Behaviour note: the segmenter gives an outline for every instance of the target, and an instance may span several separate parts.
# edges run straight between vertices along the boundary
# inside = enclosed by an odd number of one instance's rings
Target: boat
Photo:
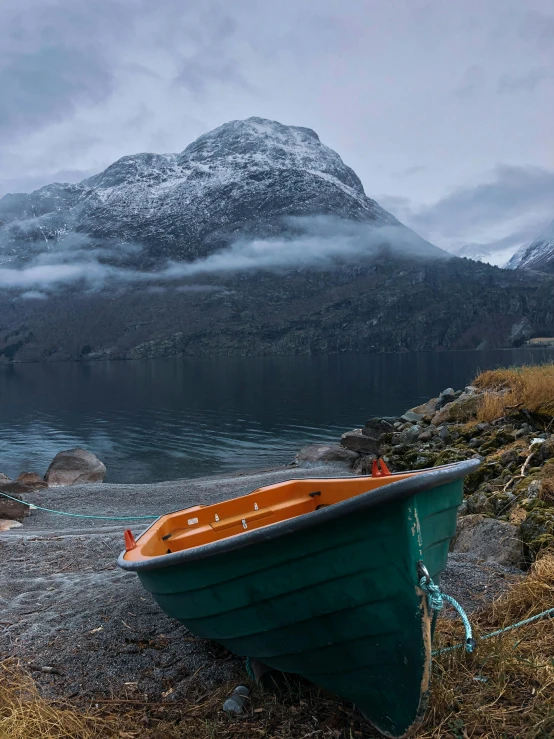
[[[126,548],[117,561],[123,569],[134,572],[165,613],[183,623],[194,635],[216,641],[238,655],[258,661],[277,671],[296,674],[353,703],[383,735],[399,738],[408,735],[422,721],[430,685],[433,620],[426,594],[419,585],[422,573],[427,571],[436,585],[446,564],[450,540],[455,535],[457,510],[463,499],[463,478],[477,469],[482,460],[476,458],[431,469],[390,474],[384,463],[374,463],[372,476],[296,479],[262,487],[246,495],[214,504],[194,507],[161,516],[137,538],[126,531]]]

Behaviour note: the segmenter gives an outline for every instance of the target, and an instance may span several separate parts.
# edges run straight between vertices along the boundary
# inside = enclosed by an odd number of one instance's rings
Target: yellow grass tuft
[[[0,739],[95,739],[99,737],[107,737],[117,736],[115,724],[110,731],[109,722],[104,719],[85,712],[78,711],[67,705],[49,702],[41,697],[31,676],[22,669],[15,660],[6,660],[0,663]]]
[[[490,421],[503,417],[508,411],[523,408],[532,413],[548,416],[554,416],[554,363],[542,365],[534,365],[486,371],[482,373],[472,383],[485,391],[478,415],[479,420]]]

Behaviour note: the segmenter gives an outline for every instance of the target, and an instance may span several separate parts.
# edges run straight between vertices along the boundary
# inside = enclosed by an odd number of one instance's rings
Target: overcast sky
[[[2,0],[0,7],[0,193],[32,190],[53,181],[78,181],[102,169],[123,155],[144,151],[176,153],[201,134],[229,120],[257,116],[313,128],[360,176],[367,194],[438,246],[450,248],[470,242],[494,245],[500,262],[514,247],[533,238],[554,216],[554,1],[548,0],[181,0]]]

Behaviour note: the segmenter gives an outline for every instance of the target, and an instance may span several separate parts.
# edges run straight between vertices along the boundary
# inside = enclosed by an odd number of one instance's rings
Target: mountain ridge
[[[414,246],[439,255],[440,251],[412,232],[365,194],[361,181],[333,150],[323,145],[313,130],[250,117],[245,121],[232,121],[199,137],[178,154],[156,154],[144,153],[122,157],[103,171],[75,185],[53,184],[27,195],[10,195],[0,200],[0,263],[23,261],[38,252],[56,250],[70,234],[77,233],[88,238],[93,247],[109,240],[112,244],[129,242],[142,247],[127,262],[138,269],[150,269],[167,261],[193,261],[225,248],[238,238],[269,238],[298,232],[286,220],[325,215],[373,225],[397,227],[413,239]],[[18,254],[22,243],[28,255]]]
[[[28,195],[9,195],[0,200],[0,362],[126,359],[195,355],[246,355],[494,348],[517,346],[533,335],[550,335],[554,328],[554,278],[524,270],[505,270],[447,254],[418,236],[366,195],[357,174],[311,130],[254,118],[227,124],[198,138],[179,154],[139,154],[125,157],[77,185],[52,184]]]
[[[554,274],[554,219],[530,244],[522,246],[512,257],[508,262],[506,266],[510,269],[530,269],[552,273]]]

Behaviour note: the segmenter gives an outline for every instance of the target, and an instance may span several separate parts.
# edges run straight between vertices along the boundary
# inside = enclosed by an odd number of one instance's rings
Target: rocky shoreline
[[[452,551],[470,552],[485,560],[524,567],[533,560],[541,550],[554,546],[554,425],[552,415],[535,413],[522,406],[509,409],[498,418],[483,419],[488,409],[507,394],[507,388],[492,389],[472,386],[456,391],[450,387],[426,403],[410,409],[400,417],[370,418],[364,426],[344,433],[338,445],[313,445],[303,448],[298,455],[298,463],[303,464],[327,462],[346,463],[354,474],[370,474],[373,461],[382,457],[392,472],[422,469],[464,460],[477,455],[483,459],[481,469],[466,478],[464,489],[465,499],[459,511],[458,535]],[[549,391],[554,401],[554,383]]]
[[[263,485],[293,478],[369,474],[374,460],[381,456],[392,471],[430,467],[478,455],[484,460],[480,469],[468,478],[456,539],[441,585],[470,612],[489,603],[524,575],[522,571],[543,547],[554,543],[554,506],[552,481],[554,468],[554,435],[543,417],[520,407],[497,419],[481,420],[492,393],[483,387],[469,386],[462,391],[444,390],[440,396],[397,417],[372,418],[361,428],[346,432],[337,445],[320,444],[302,448],[294,465],[277,469],[145,485],[119,485],[97,482],[104,477],[97,459],[74,453],[53,465],[47,480],[25,477],[18,481],[0,480],[0,489],[16,485],[37,486],[23,495],[29,502],[71,513],[143,516],[242,495]],[[130,700],[176,700],[244,677],[242,661],[209,642],[193,637],[183,626],[167,618],[142,590],[136,577],[117,569],[116,558],[122,546],[122,523],[60,516],[38,509],[25,519],[22,526],[0,534],[0,595],[4,612],[0,626],[0,659],[16,657],[24,667],[36,670],[36,679],[45,696],[89,700],[123,696]],[[95,480],[84,484],[84,466]],[[137,521],[136,532],[143,527],[145,521]]]

